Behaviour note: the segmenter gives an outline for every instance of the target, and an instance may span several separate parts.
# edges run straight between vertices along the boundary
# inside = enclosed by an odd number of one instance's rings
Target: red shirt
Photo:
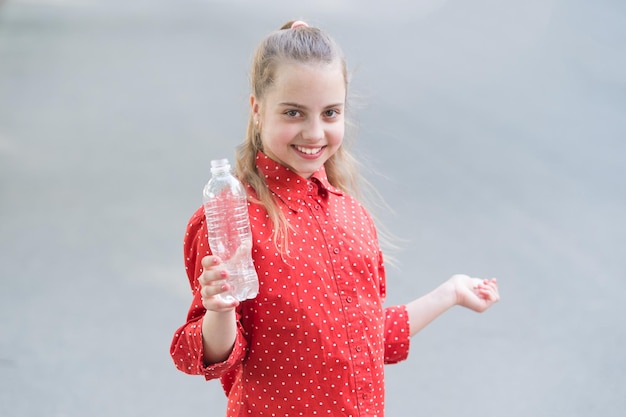
[[[384,416],[384,365],[407,359],[409,347],[409,326],[406,307],[399,306],[383,309],[382,304],[386,294],[385,271],[374,224],[364,207],[353,198],[330,185],[322,168],[309,179],[302,178],[259,152],[256,164],[292,227],[289,238],[289,254],[280,256],[272,240],[272,224],[263,206],[253,203],[248,204],[253,240],[253,257],[261,285],[257,298],[242,302],[237,309],[238,333],[233,351],[225,362],[204,366],[201,324],[205,311],[201,303],[197,278],[202,272],[201,259],[210,253],[203,211],[199,209],[190,219],[184,245],[186,270],[194,296],[185,324],[176,331],[171,346],[171,355],[178,369],[186,373],[204,375],[206,379],[220,378],[228,400],[227,416]]]

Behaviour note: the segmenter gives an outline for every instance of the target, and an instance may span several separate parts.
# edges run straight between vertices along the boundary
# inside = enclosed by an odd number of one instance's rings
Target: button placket
[[[346,331],[349,353],[352,360],[355,379],[353,385],[359,407],[364,410],[370,409],[376,396],[371,383],[374,371],[368,346],[368,341],[362,334],[368,331],[364,322],[358,296],[359,292],[355,287],[351,276],[346,274],[350,269],[348,257],[350,256],[348,246],[344,252],[344,241],[337,228],[333,223],[324,222],[327,212],[326,203],[317,193],[325,190],[314,182],[307,184],[306,206],[309,212],[319,223],[320,229],[327,244],[328,253],[337,292],[340,297],[342,306],[340,314],[344,314],[346,322]]]

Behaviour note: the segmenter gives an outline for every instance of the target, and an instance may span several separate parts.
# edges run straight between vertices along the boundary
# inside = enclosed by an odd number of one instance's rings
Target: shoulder
[[[188,222],[184,238],[183,247],[184,259],[186,272],[192,289],[195,290],[197,287],[197,278],[202,272],[201,259],[210,253],[209,249],[206,225],[203,208],[202,206],[193,213]]]
[[[187,226],[188,232],[190,229],[194,230],[203,227],[205,223],[205,219],[204,210],[202,206],[200,206],[192,215],[189,220]]]

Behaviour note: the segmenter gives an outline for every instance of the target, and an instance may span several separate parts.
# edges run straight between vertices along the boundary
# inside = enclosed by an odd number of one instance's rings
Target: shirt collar
[[[302,200],[309,195],[317,195],[325,199],[329,193],[341,196],[343,192],[330,184],[323,165],[308,179],[302,177],[286,167],[276,162],[260,151],[258,151],[256,158],[256,165],[259,171],[264,177],[269,189],[291,209],[297,211],[302,204]]]

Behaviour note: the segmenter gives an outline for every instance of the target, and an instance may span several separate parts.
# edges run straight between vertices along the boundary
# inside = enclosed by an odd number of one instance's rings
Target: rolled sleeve
[[[170,349],[170,353],[177,369],[185,373],[195,375],[204,375],[207,380],[221,377],[226,373],[240,365],[245,356],[247,348],[247,342],[244,336],[244,332],[239,320],[239,313],[237,314],[238,318],[237,325],[238,330],[232,351],[229,356],[225,361],[218,363],[206,365],[204,361],[204,348],[202,336],[202,322],[206,310],[201,305],[199,292],[196,292],[192,305],[188,314],[187,322],[176,331],[173,338]]]
[[[410,343],[410,336],[408,315],[406,306],[403,305],[399,306],[389,307],[385,309],[385,330],[384,334],[385,340],[385,347],[384,360],[385,364],[394,364],[407,359],[409,353]]]

